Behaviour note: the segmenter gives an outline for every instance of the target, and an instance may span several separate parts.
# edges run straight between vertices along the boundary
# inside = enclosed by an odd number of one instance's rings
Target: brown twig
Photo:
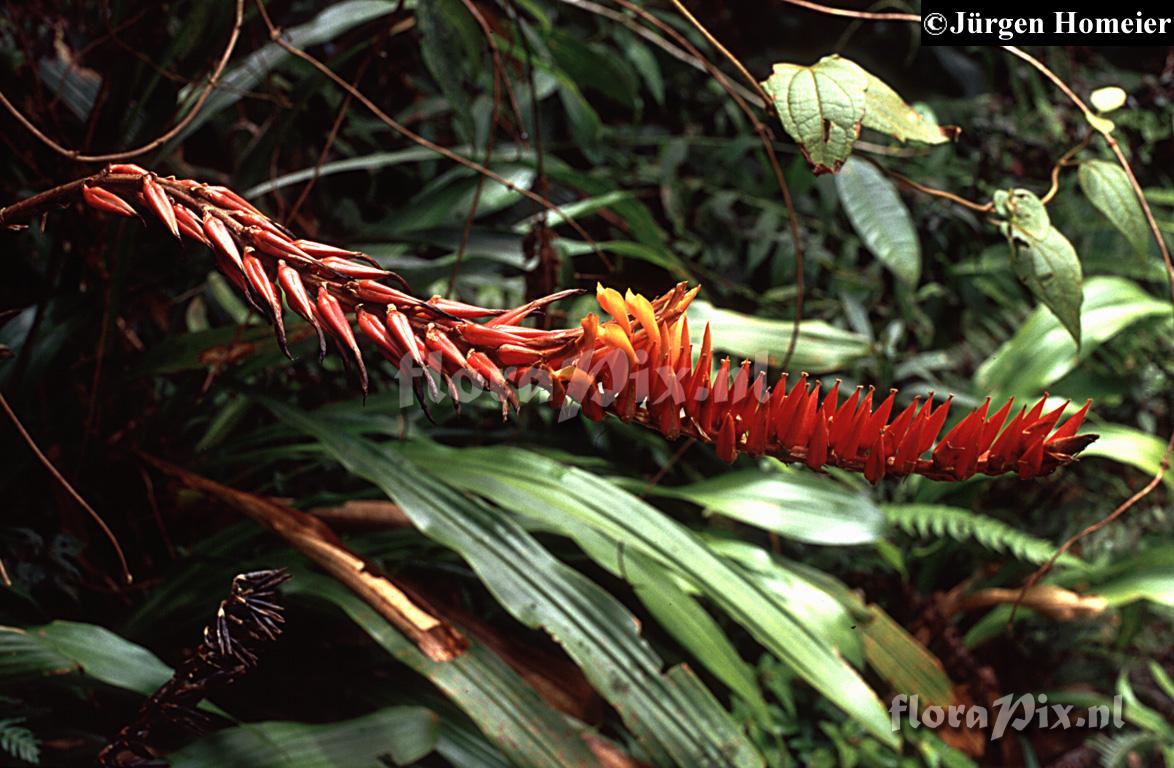
[[[732,86],[728,79],[713,65],[681,34],[650,13],[626,0],[615,0],[618,4],[653,24],[700,60],[748,118],[760,140],[782,195],[788,216],[789,228],[794,252],[796,276],[796,307],[789,342],[779,367],[785,369],[792,358],[797,345],[803,312],[805,280],[804,275],[804,255],[798,221],[790,191],[773,146],[773,139],[769,130]],[[675,6],[726,58],[730,60],[754,90],[763,108],[772,116],[775,112],[773,103],[760,85],[736,57],[718,41],[688,10],[679,0],[672,0]]]
[[[346,548],[325,522],[311,515],[275,501],[226,486],[155,457],[140,452],[139,456],[146,462],[192,489],[217,499],[273,531],[351,590],[396,627],[433,661],[451,661],[467,648],[467,641],[457,629],[432,613],[427,607],[419,605],[365,560]]]
[[[560,208],[545,197],[523,188],[482,165],[420,135],[394,119],[359,90],[351,85],[317,58],[291,44],[282,37],[280,28],[274,25],[264,5],[263,0],[255,0],[256,5],[274,43],[290,54],[308,63],[353,97],[392,130],[414,143],[466,168],[482,175],[559,216],[581,237],[589,244],[597,256],[610,268],[611,260],[603,253],[598,244],[581,225],[571,217],[563,214]]]
[[[496,139],[496,132],[499,124],[503,82],[517,117],[519,130],[525,132],[513,91],[508,79],[493,32],[485,18],[472,0],[463,0],[465,7],[479,25],[491,56],[493,67],[493,90],[491,115],[483,163],[487,167],[491,165]],[[473,224],[484,187],[485,177],[479,175],[463,226],[461,238],[451,272],[446,296],[452,296],[471,234]]]
[[[1039,580],[1052,570],[1057,560],[1066,553],[1078,542],[1087,536],[1097,532],[1116,520],[1155,489],[1161,482],[1169,468],[1171,451],[1174,447],[1174,434],[1172,434],[1158,469],[1148,483],[1115,509],[1110,514],[1080,531],[1067,539],[1048,561],[1030,576],[1021,589],[1008,620],[1008,625],[1013,622],[1017,611],[1028,591],[1037,584]]]
[[[873,165],[884,174],[905,185],[921,193],[941,198],[980,213],[988,213],[994,210],[994,205],[990,202],[983,204],[976,203],[948,191],[939,189],[914,181],[899,173],[874,162]]]
[[[130,584],[134,581],[122,548],[113,532],[102,518],[93,508],[73,487],[43,452],[11,407],[4,395],[0,393],[0,406],[35,456],[67,494],[93,519],[113,546],[119,561],[125,583]]]
[[[1053,84],[1080,109],[1086,119],[1106,141],[1126,174],[1156,242],[1165,265],[1172,301],[1174,301],[1174,264],[1164,238],[1138,180],[1120,145],[1110,131],[1098,128],[1102,121],[1066,83],[1048,67],[1036,58],[1014,46],[1000,46],[1003,50],[1028,63]],[[1169,466],[1174,444],[1174,432],[1168,441],[1157,471],[1147,484],[1107,516],[1069,539],[1051,559],[1030,577],[1012,611],[1011,621],[1028,588],[1033,585],[1051,569],[1056,559],[1082,538],[1102,528],[1118,518],[1157,487]]]
[[[326,140],[321,149],[315,162],[311,178],[305,183],[291,208],[284,218],[284,222],[287,226],[295,220],[302,206],[317,183],[320,176],[321,169],[334,144],[352,99],[351,93],[347,92],[340,104]],[[382,44],[386,32],[383,32],[375,43],[369,53],[358,66],[355,76],[351,85],[356,88]]]
[[[0,91],[0,103],[31,133],[42,142],[58,153],[70,159],[80,162],[115,162],[127,160],[152,151],[163,145],[181,133],[198,115],[217,84],[230,58],[238,40],[243,21],[243,8],[244,0],[236,0],[234,22],[225,48],[203,89],[188,113],[169,130],[146,144],[134,149],[99,155],[87,155],[63,146],[49,137],[40,130]]]
[[[911,13],[859,11],[832,7],[823,5],[807,0],[780,0],[783,2],[825,14],[864,20],[877,21],[897,21],[921,23],[921,15]]]
[[[1057,193],[1059,189],[1059,177],[1062,168],[1071,165],[1071,160],[1080,152],[1087,147],[1091,139],[1092,133],[1088,132],[1080,143],[1076,146],[1068,150],[1054,165],[1051,174],[1051,184],[1049,190],[1040,199],[1041,203],[1045,205],[1049,203]]]

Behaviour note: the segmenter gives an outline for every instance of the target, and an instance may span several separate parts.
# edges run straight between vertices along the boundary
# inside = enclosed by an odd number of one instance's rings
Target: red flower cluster
[[[596,298],[610,321],[589,313],[576,329],[544,330],[522,325],[524,319],[548,304],[580,291],[563,291],[509,310],[483,308],[435,296],[425,301],[410,294],[404,281],[358,252],[297,238],[229,189],[189,180],[158,177],[135,165],[113,165],[81,187],[84,201],[94,209],[125,216],[138,216],[137,209],[117,192],[129,196],[160,219],[176,237],[185,236],[213,248],[220,270],[275,326],[278,341],[287,354],[282,302],[317,330],[322,355],[327,332],[356,366],[364,393],[369,375],[351,321],[384,357],[410,376],[422,404],[424,382],[438,397],[437,376],[459,402],[455,378],[464,377],[501,398],[503,411],[518,404],[517,388],[534,383],[549,391],[556,408],[576,401],[590,419],[609,413],[656,429],[672,440],[684,434],[714,445],[719,457],[732,462],[740,452],[805,463],[815,470],[828,465],[858,471],[874,484],[886,476],[920,475],[949,480],[1014,472],[1024,479],[1045,474],[1068,462],[1097,436],[1077,434],[1089,403],[1056,429],[1066,404],[1045,413],[1046,397],[1009,420],[1011,401],[989,416],[989,399],[940,437],[952,402],[916,397],[896,414],[896,390],[879,401],[874,390],[858,387],[841,403],[838,380],[826,394],[803,373],[788,389],[789,375],[768,387],[765,371],[754,373],[749,360],[733,368],[728,357],[715,365],[708,326],[695,362],[685,311],[699,289],[680,284],[655,300],[599,286]]]

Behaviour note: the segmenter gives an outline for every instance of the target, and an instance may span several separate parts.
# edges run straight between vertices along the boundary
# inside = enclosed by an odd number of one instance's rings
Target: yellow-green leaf
[[[888,85],[855,63],[836,55],[829,55],[810,67],[785,63],[775,64],[772,75],[761,84],[772,100],[786,131],[798,144],[816,174],[838,171],[851,152],[862,126],[890,135],[903,142],[909,140],[932,144],[944,143],[958,134],[958,128],[939,126],[909,105]]]
[[[868,76],[857,64],[837,56],[827,56],[811,67],[789,64],[776,64],[770,77],[761,84],[774,102],[784,128],[797,143],[816,173],[836,172],[847,158],[860,131],[865,111],[865,91],[868,85]]]

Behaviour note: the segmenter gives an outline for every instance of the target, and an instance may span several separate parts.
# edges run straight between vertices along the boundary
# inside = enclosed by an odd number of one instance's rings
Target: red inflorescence
[[[456,399],[456,379],[463,377],[500,398],[503,412],[518,405],[517,388],[533,383],[549,391],[555,408],[577,403],[589,419],[608,414],[658,430],[671,440],[685,435],[712,444],[721,459],[732,462],[740,453],[772,456],[816,469],[831,466],[862,472],[870,482],[916,474],[943,480],[963,480],[978,474],[1016,473],[1020,478],[1040,477],[1069,462],[1097,436],[1079,433],[1089,402],[1057,428],[1067,403],[1046,411],[1047,397],[1012,416],[1012,400],[991,414],[989,399],[943,434],[952,398],[936,403],[931,393],[899,408],[895,389],[882,398],[871,388],[857,387],[841,401],[839,379],[826,392],[804,372],[793,381],[785,372],[774,385],[747,360],[734,367],[728,357],[716,362],[708,325],[695,360],[685,311],[699,289],[680,284],[656,299],[597,286],[596,299],[610,321],[589,313],[575,329],[543,330],[521,324],[550,303],[582,292],[566,290],[508,310],[479,307],[435,296],[425,301],[410,294],[405,282],[361,253],[295,237],[231,190],[190,180],[159,177],[137,166],[117,165],[82,187],[83,200],[97,211],[134,216],[139,212],[115,191],[127,192],[175,233],[213,248],[220,271],[275,325],[279,345],[287,352],[281,301],[315,328],[324,355],[326,331],[354,364],[366,393],[368,372],[351,322],[402,375],[410,375],[416,396],[424,403],[422,383],[438,398],[437,375]],[[403,290],[382,283],[394,280]]]

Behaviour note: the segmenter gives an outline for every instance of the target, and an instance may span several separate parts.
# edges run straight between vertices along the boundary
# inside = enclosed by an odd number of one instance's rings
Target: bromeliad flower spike
[[[1020,478],[1040,477],[1069,462],[1097,436],[1078,433],[1090,403],[1057,427],[1067,404],[1045,412],[1046,397],[1014,413],[1012,400],[993,410],[989,399],[941,436],[952,400],[935,405],[932,394],[898,409],[896,390],[883,394],[859,386],[842,400],[838,381],[824,394],[821,382],[785,374],[772,386],[747,360],[736,366],[727,357],[715,363],[710,328],[705,327],[696,361],[685,311],[699,289],[680,284],[655,299],[598,286],[596,297],[608,320],[589,313],[575,329],[544,330],[523,325],[524,319],[549,304],[580,291],[563,291],[512,309],[483,308],[435,296],[425,300],[412,295],[404,280],[359,252],[299,238],[227,188],[184,179],[163,178],[134,165],[123,164],[0,210],[0,225],[78,196],[92,209],[120,216],[153,215],[175,236],[194,240],[213,249],[218,268],[275,327],[278,344],[288,354],[283,305],[306,321],[315,331],[323,355],[328,335],[352,363],[365,395],[369,378],[360,338],[411,380],[418,399],[425,405],[424,386],[437,398],[441,380],[459,405],[457,381],[464,379],[500,398],[504,414],[518,405],[518,388],[533,384],[548,390],[552,405],[563,410],[576,402],[588,418],[600,420],[606,413],[656,429],[671,440],[685,435],[713,445],[719,457],[730,463],[741,453],[772,456],[816,469],[831,466],[862,472],[869,481],[918,474],[940,480],[963,480],[978,474],[1016,473]]]

